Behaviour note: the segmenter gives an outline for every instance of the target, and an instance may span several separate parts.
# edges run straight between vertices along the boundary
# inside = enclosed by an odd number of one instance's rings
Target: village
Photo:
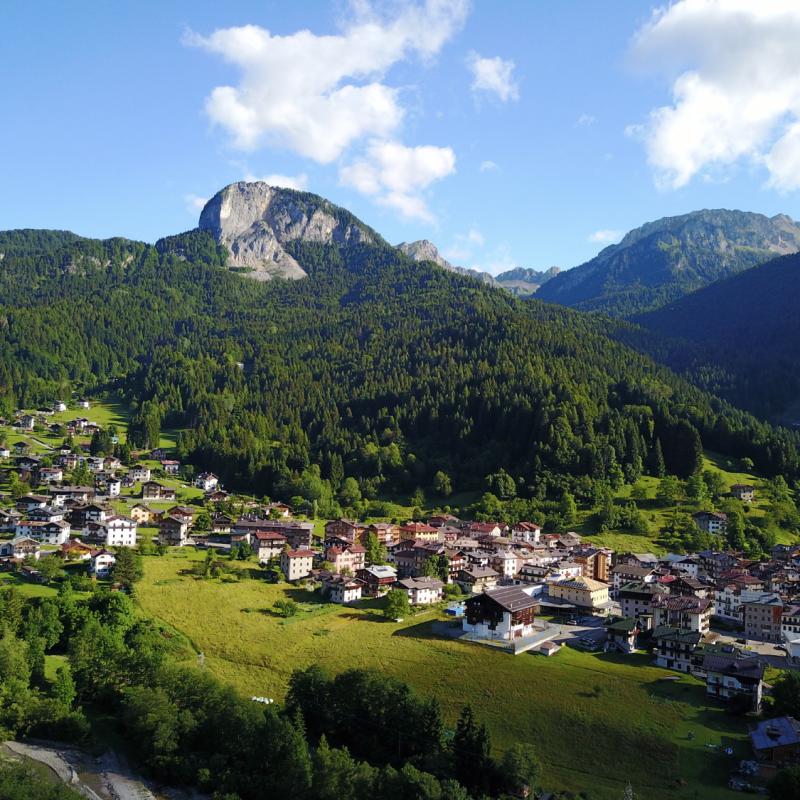
[[[590,542],[576,532],[547,532],[535,521],[474,521],[439,512],[421,520],[367,522],[344,518],[323,521],[300,518],[286,502],[263,502],[228,493],[213,472],[188,473],[165,447],[135,454],[127,466],[116,456],[90,453],[86,442],[101,426],[81,415],[53,428],[52,434],[64,432],[73,444],[48,449],[34,433],[35,426],[49,425],[47,411],[19,415],[9,427],[15,441],[0,448],[0,463],[12,491],[0,499],[0,568],[34,584],[48,581],[44,563],[56,559],[112,586],[117,550],[130,547],[146,552],[188,548],[207,553],[208,559],[239,555],[258,561],[266,580],[305,587],[330,604],[351,605],[386,597],[386,616],[397,618],[437,606],[448,621],[441,634],[517,656],[526,653],[555,659],[564,646],[588,652],[648,653],[653,665],[702,680],[709,698],[748,718],[752,754],[731,777],[730,788],[749,789],[752,780],[770,779],[781,766],[800,762],[800,721],[788,716],[761,720],[759,713],[771,687],[765,678],[770,671],[800,668],[800,545],[777,544],[768,560],[750,560],[740,553],[718,550],[684,553],[619,552]],[[692,515],[699,530],[724,536],[727,515],[709,510]],[[758,489],[750,484],[734,484],[730,492],[741,501],[752,502]],[[90,479],[77,486],[69,481],[76,473]],[[53,413],[67,412],[66,404],[55,404]],[[80,401],[79,409],[89,409],[89,401]]]

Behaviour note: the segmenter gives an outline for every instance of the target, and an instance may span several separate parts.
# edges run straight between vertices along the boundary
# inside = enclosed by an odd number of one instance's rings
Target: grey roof
[[[800,723],[793,717],[786,716],[763,721],[751,729],[750,736],[754,750],[763,750],[800,744]]]
[[[537,606],[539,603],[538,599],[532,597],[520,587],[516,586],[510,586],[497,589],[486,592],[485,596],[490,598],[506,610],[513,612]]]

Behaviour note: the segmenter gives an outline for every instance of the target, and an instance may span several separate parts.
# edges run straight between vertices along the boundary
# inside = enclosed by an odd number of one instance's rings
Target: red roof
[[[313,557],[315,554],[313,550],[307,549],[300,549],[298,550],[289,550],[285,551],[285,555],[290,558]]]

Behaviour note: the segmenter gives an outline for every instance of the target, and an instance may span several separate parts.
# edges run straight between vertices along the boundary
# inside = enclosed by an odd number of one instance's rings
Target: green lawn
[[[435,694],[441,701],[447,722],[452,725],[463,703],[469,702],[488,725],[499,749],[519,740],[534,743],[545,762],[545,782],[549,787],[582,792],[595,800],[618,800],[629,779],[638,795],[653,800],[700,797],[715,800],[734,797],[724,786],[732,760],[704,745],[733,745],[739,758],[745,755],[746,724],[705,703],[703,686],[693,679],[665,680],[671,673],[650,666],[645,656],[626,657],[580,653],[566,648],[550,659],[529,654],[514,657],[494,649],[438,636],[431,630],[438,612],[426,612],[398,624],[384,621],[370,602],[356,609],[323,604],[301,589],[250,579],[234,583],[198,580],[184,573],[200,555],[186,550],[163,557],[145,558],[146,577],[136,589],[143,610],[185,634],[203,655],[207,668],[245,693],[283,698],[291,670],[316,662],[334,672],[350,667],[374,667],[402,679],[424,694]],[[285,621],[271,612],[275,600],[289,595],[311,609]]]

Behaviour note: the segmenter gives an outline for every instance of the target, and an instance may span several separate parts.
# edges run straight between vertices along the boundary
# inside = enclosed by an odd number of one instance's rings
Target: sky
[[[576,266],[646,221],[703,208],[731,208],[800,217],[800,1],[788,0],[679,0],[668,5],[630,0],[419,0],[404,2],[357,0],[250,1],[156,0],[70,3],[41,0],[0,7],[0,228],[60,228],[93,237],[123,236],[147,241],[195,227],[203,202],[230,182],[260,179],[317,193],[350,210],[394,243],[430,238],[452,262],[496,273],[514,267]]]

